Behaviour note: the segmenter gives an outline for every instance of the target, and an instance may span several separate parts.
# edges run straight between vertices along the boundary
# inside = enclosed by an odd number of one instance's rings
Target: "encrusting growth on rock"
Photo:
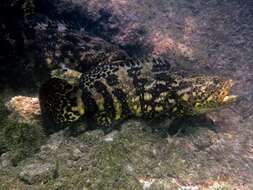
[[[27,123],[32,123],[38,121],[38,120],[41,115],[40,107],[38,98],[34,97],[18,96],[16,96],[12,98],[4,105],[8,108],[7,109],[12,113],[8,116],[13,119],[17,119],[17,121]]]

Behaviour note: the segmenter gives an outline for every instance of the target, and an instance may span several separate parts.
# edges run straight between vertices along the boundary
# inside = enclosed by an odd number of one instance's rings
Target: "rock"
[[[42,159],[47,159],[49,153],[54,152],[56,152],[59,148],[63,142],[64,140],[63,130],[59,132],[55,133],[51,135],[50,136],[46,143],[40,147],[40,152],[41,152],[39,156],[41,160]]]
[[[82,152],[77,148],[73,148],[72,155],[72,160],[76,161],[77,160],[82,157]]]
[[[145,179],[139,179],[139,181],[143,186],[143,190],[149,190],[151,186],[154,182],[156,180],[152,179],[147,179],[143,178]]]
[[[5,168],[12,165],[12,159],[11,161],[12,157],[10,152],[5,152],[7,153],[3,153],[0,158],[0,169],[3,168]]]
[[[119,135],[118,134],[118,131],[113,131],[103,137],[103,140],[106,142],[112,142],[114,140],[115,136]]]
[[[107,40],[101,38],[101,35],[94,35],[94,29],[99,30],[103,28],[104,22],[102,17],[105,17],[105,23],[107,21],[105,13],[97,13],[96,16],[87,13],[82,1],[79,6],[77,2],[61,0],[59,1],[55,0],[42,2],[37,0],[27,0],[21,1],[12,0],[3,2],[0,7],[2,22],[0,27],[1,39],[0,49],[4,49],[0,53],[1,64],[0,75],[0,87],[11,87],[19,89],[37,90],[39,84],[50,77],[50,70],[65,67],[81,71],[87,71],[90,67],[98,64],[102,62],[107,63],[128,57],[124,51],[119,49],[117,45],[114,45]],[[80,15],[80,19],[73,19],[70,15],[74,12]],[[14,22],[9,22],[10,16]],[[48,13],[52,11],[54,16]],[[54,12],[59,12],[55,16]],[[106,34],[101,31],[100,34]]]
[[[57,170],[55,165],[48,163],[43,164],[39,163],[34,163],[36,164],[31,164],[24,167],[22,171],[20,172],[19,177],[20,179],[26,183],[31,185],[32,184],[42,183],[47,182],[47,181],[56,177],[56,174]]]
[[[47,23],[42,24],[38,23],[35,27],[36,34],[35,37],[35,44],[37,48],[40,53],[37,58],[41,63],[51,70],[57,68],[67,68],[84,72],[88,70],[92,67],[102,63],[105,64],[113,63],[114,61],[123,60],[129,57],[127,54],[117,46],[114,45],[98,37],[94,37],[90,35],[84,31],[77,30],[72,28],[53,20]],[[61,26],[65,28],[64,30],[60,30]],[[74,73],[70,73],[71,75]]]
[[[16,96],[10,99],[5,105],[7,108],[11,113],[9,116],[11,120],[17,120],[18,122],[31,123],[37,122],[39,119],[41,114],[39,102],[38,98],[34,97],[18,96]]]
[[[198,190],[200,189],[196,186],[183,186],[178,190]]]
[[[3,0],[0,6],[1,18],[0,34],[1,32],[0,40],[1,42],[0,47],[1,51],[0,56],[1,61],[0,78],[0,88],[8,86],[14,86],[18,88],[22,88],[26,87],[29,89],[33,84],[30,82],[34,79],[27,77],[27,73],[31,71],[28,67],[29,63],[28,59],[25,58],[25,50],[30,42],[31,35],[29,19],[32,16],[34,8],[33,0],[15,1],[17,0]],[[32,57],[33,50],[31,49],[28,54]],[[13,22],[9,22],[11,17]]]

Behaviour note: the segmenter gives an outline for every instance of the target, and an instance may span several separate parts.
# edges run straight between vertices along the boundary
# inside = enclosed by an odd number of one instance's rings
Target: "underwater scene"
[[[0,0],[0,190],[253,190],[253,1],[249,0]]]

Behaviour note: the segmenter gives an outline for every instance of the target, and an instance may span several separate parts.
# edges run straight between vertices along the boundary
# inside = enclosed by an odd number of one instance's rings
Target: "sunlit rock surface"
[[[39,102],[38,98],[32,97],[20,96],[16,96],[12,98],[4,105],[8,108],[7,109],[12,113],[8,116],[13,120],[17,120],[20,122],[30,123],[37,122],[40,118],[41,114]]]
[[[27,166],[23,168],[24,169],[20,172],[19,176],[21,180],[26,182],[28,184],[32,184],[30,185],[37,183],[45,183],[49,180],[51,180],[55,178],[57,174],[56,173],[56,169],[54,165],[47,163],[43,164],[39,163],[36,163],[28,165]]]
[[[141,189],[162,190],[178,189],[183,190],[206,190],[228,189],[249,190],[253,189],[253,80],[253,6],[251,1],[225,1],[212,0],[208,1],[160,0],[110,0],[97,1],[77,0],[73,1],[65,0],[47,2],[40,5],[39,13],[43,22],[45,17],[67,25],[77,31],[85,31],[85,35],[97,37],[107,43],[119,46],[130,55],[142,56],[153,53],[166,55],[173,54],[176,66],[188,74],[199,74],[218,75],[233,79],[237,82],[233,91],[242,97],[237,104],[216,113],[210,113],[204,118],[183,119],[175,122],[170,125],[164,121],[160,123],[151,124],[145,121],[129,121],[123,124],[120,131],[105,135],[99,130],[88,131],[77,135],[72,135],[68,130],[53,134],[45,139],[41,146],[33,154],[29,154],[19,162],[14,164],[10,161],[13,153],[8,151],[5,147],[6,142],[0,139],[0,148],[2,167],[0,171],[0,189],[103,189],[107,190],[118,189],[137,190]],[[47,163],[53,165],[56,174],[42,183],[36,180],[32,186],[26,182],[19,179],[20,172],[31,164],[40,162]],[[25,67],[28,73],[36,67]],[[19,75],[22,67],[15,67]],[[51,59],[42,59],[47,63],[51,63]],[[9,80],[0,80],[5,82],[0,85],[6,84]],[[16,139],[13,132],[11,138]],[[60,31],[64,32],[63,28],[59,27]],[[24,130],[19,129],[19,135]],[[26,139],[30,140],[30,134]]]

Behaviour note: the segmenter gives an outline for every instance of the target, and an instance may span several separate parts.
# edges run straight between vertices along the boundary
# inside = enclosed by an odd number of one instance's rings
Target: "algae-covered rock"
[[[25,167],[23,169],[19,175],[20,179],[26,183],[31,184],[46,182],[51,179],[55,178],[56,176],[56,166],[48,163],[40,164],[42,163],[34,163],[36,164],[32,164]]]
[[[3,153],[0,158],[0,169],[3,168],[5,168],[9,166],[12,166],[12,162],[11,158],[12,160],[11,153],[9,152],[5,152],[7,153]]]
[[[15,165],[20,161],[29,156],[35,153],[38,149],[43,141],[44,137],[44,133],[42,128],[38,123],[36,124],[31,124],[26,123],[18,122],[18,120],[8,118],[8,112],[2,100],[0,100],[0,109],[1,115],[0,126],[0,154],[7,152],[8,152],[9,157],[11,157],[11,162]],[[28,112],[28,114],[32,114],[30,113]]]
[[[43,137],[44,137],[43,131],[40,126],[36,125],[32,125],[20,123],[11,122],[7,122],[5,126],[2,126],[1,130],[2,134],[1,138],[5,139],[4,140],[4,145],[3,145],[6,149],[11,151],[13,157],[12,160],[13,164],[15,165],[20,161],[29,156],[35,153],[38,149],[43,141]]]
[[[94,190],[99,189],[103,190],[112,189],[137,190],[145,189],[156,190],[185,189],[215,189],[219,187],[224,189],[235,188],[240,188],[239,184],[241,180],[237,178],[239,171],[232,166],[243,167],[242,162],[236,158],[236,152],[232,149],[228,143],[231,139],[224,138],[223,134],[216,132],[219,128],[207,120],[200,118],[196,118],[175,123],[161,131],[154,130],[154,126],[150,126],[141,121],[129,121],[124,123],[119,131],[115,131],[105,136],[100,129],[85,132],[74,137],[70,135],[67,131],[63,131],[50,135],[39,151],[21,162],[13,170],[9,168],[5,168],[5,173],[2,178],[12,180],[20,176],[24,169],[29,167],[35,163],[41,163],[37,165],[40,169],[36,170],[33,166],[28,176],[33,179],[33,173],[41,170],[44,162],[53,167],[56,173],[53,178],[51,169],[49,173],[45,170],[37,175],[46,176],[32,182],[32,189],[83,189]],[[20,187],[25,189],[28,183],[18,179]],[[249,126],[245,125],[243,129],[250,130]],[[110,138],[110,140],[104,140]]]
[[[1,21],[0,32],[1,34],[0,39],[2,43],[0,45],[1,50],[0,55],[1,66],[0,69],[0,85],[1,89],[9,87],[21,90],[25,88],[29,91],[34,91],[40,86],[41,82],[49,78],[51,70],[66,67],[77,70],[86,71],[93,66],[102,62],[107,64],[120,59],[125,59],[129,56],[116,45],[96,36],[90,31],[85,30],[93,27],[86,27],[85,23],[98,25],[100,24],[90,20],[89,15],[82,13],[77,9],[73,7],[71,2],[66,2],[69,6],[62,6],[65,1],[47,1],[43,2],[36,0],[14,0],[8,1],[4,0],[0,6],[0,12]],[[75,27],[73,23],[82,20],[70,17],[65,7],[69,7],[69,11],[77,10],[75,12],[82,17],[84,21]]]

